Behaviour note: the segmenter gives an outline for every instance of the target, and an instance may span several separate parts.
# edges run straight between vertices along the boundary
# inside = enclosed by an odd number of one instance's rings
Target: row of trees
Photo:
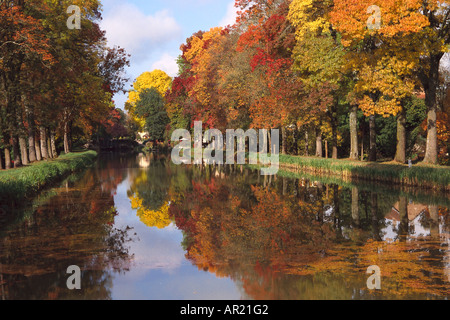
[[[106,46],[105,32],[101,30],[97,22],[101,17],[100,9],[101,5],[99,0],[60,1],[40,0],[0,0],[0,169],[4,169],[1,154],[4,154],[4,164],[6,169],[41,160],[57,157],[57,139],[62,143],[65,153],[71,152],[72,134],[89,136],[103,128],[110,129],[114,121],[123,116],[117,114],[112,98],[115,93],[122,90],[125,82],[124,69],[129,63],[127,54],[121,47],[110,48]],[[81,9],[81,29],[69,29],[68,22],[70,15],[65,12],[73,4]]]
[[[439,65],[450,44],[450,2],[446,1],[300,0],[236,0],[235,6],[239,9],[236,25],[194,33],[181,47],[182,53],[178,60],[179,72],[164,95],[165,107],[168,117],[166,134],[177,128],[189,128],[193,121],[202,120],[206,128],[279,128],[282,132],[282,151],[296,153],[303,148],[308,156],[315,139],[315,156],[348,157],[358,159],[365,154],[364,146],[368,146],[368,159],[374,161],[379,155],[391,157],[404,164],[421,131],[426,140],[423,147],[425,163],[438,164],[438,154],[443,161],[448,160],[449,142],[449,77]],[[143,121],[150,113],[140,114],[136,107],[141,90],[134,90],[127,107],[131,114]],[[378,7],[381,11],[381,22],[377,14]],[[154,86],[147,82],[147,88]]]

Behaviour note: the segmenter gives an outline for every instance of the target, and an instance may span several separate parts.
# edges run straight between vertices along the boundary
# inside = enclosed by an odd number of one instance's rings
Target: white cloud
[[[173,77],[177,76],[178,70],[178,66],[176,62],[176,58],[166,53],[164,53],[159,60],[154,63],[153,62],[152,69],[159,69],[165,72],[170,76]]]
[[[178,41],[181,35],[181,28],[175,19],[171,16],[167,10],[159,11],[151,15],[146,15],[139,10],[136,6],[126,3],[117,3],[109,7],[107,12],[104,13],[104,17],[101,26],[106,32],[109,46],[118,45],[126,49],[127,52],[131,54],[134,61],[139,61],[148,58],[154,50],[174,40]]]
[[[232,25],[236,22],[237,14],[237,8],[234,7],[235,2],[233,1],[231,1],[228,5],[226,14],[220,22],[219,25],[220,26],[224,27],[228,25]]]

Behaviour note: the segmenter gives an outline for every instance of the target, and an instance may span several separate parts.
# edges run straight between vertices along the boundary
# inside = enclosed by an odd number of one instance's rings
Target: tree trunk
[[[47,131],[47,149],[49,150],[47,150],[49,158],[53,159],[54,157],[53,152],[52,154],[51,144],[51,140],[49,135]]]
[[[350,159],[354,160],[358,160],[358,131],[357,110],[358,110],[357,106],[353,106],[351,107],[350,116],[350,138],[351,142],[350,153]]]
[[[35,131],[34,127],[28,129],[28,150],[29,160],[30,162],[34,162],[38,160],[37,155],[35,139]]]
[[[36,158],[37,161],[41,161],[42,159],[40,148],[40,144],[38,139],[37,138],[36,136],[34,139],[35,140],[35,144]]]
[[[437,121],[437,117],[436,106],[429,108],[427,119],[428,125],[427,137],[427,141],[425,157],[423,162],[429,164],[438,164],[438,154],[437,133],[437,129],[436,125]]]
[[[361,156],[360,161],[364,161],[364,133],[362,133],[361,142],[361,150],[360,154]]]
[[[425,157],[423,162],[429,164],[438,164],[438,150],[437,127],[437,90],[439,83],[439,67],[442,56],[441,54],[437,55],[430,56],[430,68],[428,76],[424,84],[425,92],[425,102],[428,110],[427,121],[427,141]]]
[[[328,142],[328,140],[325,140],[325,158],[328,159],[329,157]]]
[[[294,149],[293,151],[294,155],[300,155],[299,144],[300,137],[299,136],[299,131],[297,127],[298,126],[296,126],[293,133],[294,139]]]
[[[4,149],[5,155],[5,169],[11,169],[12,166],[11,161],[11,156],[9,147],[7,147]]]
[[[375,115],[371,115],[369,118],[370,137],[369,150],[369,162],[373,162],[377,161],[377,156],[376,137],[376,130]]]
[[[41,155],[43,159],[47,160],[49,157],[47,145],[46,129],[45,128],[41,126],[40,129],[40,133]]]
[[[308,157],[309,155],[309,134],[307,130],[305,132],[305,156]]]
[[[28,134],[28,146],[29,160],[30,162],[34,162],[38,160],[37,158],[37,154],[35,142],[35,134],[34,129],[29,129]]]
[[[267,153],[268,147],[268,136],[266,131],[264,135],[263,133],[263,147],[262,145],[261,150],[265,153]],[[64,136],[64,147],[66,151],[66,136]],[[68,146],[68,141],[67,144]]]
[[[332,138],[331,142],[332,148],[332,159],[337,159],[338,157],[338,128],[337,117],[336,112],[333,112],[331,124],[332,132]]]
[[[14,168],[17,168],[22,166],[22,164],[20,155],[19,140],[17,136],[13,136],[12,140],[13,144],[14,162]]]
[[[19,143],[20,151],[22,159],[22,164],[24,165],[28,165],[29,163],[28,153],[27,148],[26,139],[23,137],[19,137]]]
[[[29,161],[34,163],[37,159],[35,143],[35,131],[34,118],[33,111],[32,107],[28,106],[26,106],[26,112],[28,127],[28,149]]]
[[[402,107],[402,109],[397,118],[397,143],[396,150],[395,161],[403,164],[406,163],[406,114],[404,109]]]
[[[338,159],[338,153],[337,144],[334,144],[333,142],[332,153],[332,159]]]
[[[70,136],[70,127],[68,122],[64,124],[64,132],[63,136],[64,142],[64,150],[65,154],[66,154],[70,153],[71,149]],[[264,139],[265,146],[267,147],[267,134]]]
[[[3,165],[2,161],[1,148],[0,150],[0,170],[3,170]]]
[[[316,157],[318,157],[322,158],[323,156],[323,146],[322,135],[322,131],[319,129],[317,129],[316,132]]]
[[[286,153],[286,129],[283,125],[281,132],[282,130],[282,154],[285,155]]]
[[[57,158],[58,156],[56,148],[55,137],[55,130],[51,130],[50,133],[51,148],[52,152],[53,158]]]

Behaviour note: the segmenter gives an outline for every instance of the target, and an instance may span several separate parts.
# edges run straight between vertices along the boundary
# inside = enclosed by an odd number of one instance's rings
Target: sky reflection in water
[[[438,195],[408,195],[399,191],[365,186],[348,187],[293,177],[260,177],[255,170],[238,167],[189,167],[173,165],[168,158],[151,156],[127,158],[112,156],[102,158],[97,167],[70,178],[59,187],[45,192],[34,202],[0,224],[0,279],[2,299],[218,299],[448,299],[450,288],[449,217],[448,200]],[[83,271],[82,291],[77,292],[67,290],[65,269],[72,264],[78,264]],[[382,271],[382,291],[367,290],[365,272],[370,265],[379,265]]]

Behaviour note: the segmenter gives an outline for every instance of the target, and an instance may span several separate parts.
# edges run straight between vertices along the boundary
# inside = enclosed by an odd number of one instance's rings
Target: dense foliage
[[[178,59],[179,74],[173,79],[161,70],[146,72],[136,79],[125,106],[128,116],[113,106],[112,95],[122,90],[125,82],[124,69],[128,64],[128,56],[122,48],[106,48],[104,34],[97,22],[101,17],[99,0],[67,1],[33,0],[0,1],[0,164],[6,168],[53,157],[63,148],[66,153],[71,151],[73,136],[94,137],[98,140],[130,136],[130,130],[147,131],[152,140],[170,139],[172,131],[179,128],[192,129],[194,121],[202,121],[205,129],[281,129],[281,151],[287,154],[375,161],[381,159],[406,163],[408,159],[421,160],[429,164],[449,164],[450,137],[449,130],[450,73],[442,67],[445,53],[450,49],[450,2],[444,1],[402,0],[398,1],[338,0],[236,0],[238,15],[235,25],[196,32],[181,45],[181,54]],[[67,15],[61,15],[71,3],[80,6],[82,12],[81,29],[68,29],[66,23]]]
[[[223,28],[217,27],[194,33],[180,48],[182,52],[178,59],[179,71],[165,95],[166,110],[170,119],[169,133],[176,128],[192,128],[192,122],[202,120],[206,129],[213,127],[223,131],[228,128],[282,129],[282,149],[284,153],[323,157],[360,159],[373,161],[394,159],[400,163],[406,163],[408,159],[419,160],[433,164],[448,163],[449,156],[448,119],[449,73],[439,65],[450,45],[450,3],[446,1],[286,0],[236,0],[235,6],[239,9],[236,24]],[[376,5],[381,11],[381,19],[377,28]]]
[[[124,129],[125,115],[116,109],[112,98],[115,93],[122,91],[125,82],[124,69],[129,63],[127,53],[120,47],[110,48],[106,46],[105,32],[100,29],[98,22],[101,18],[99,0],[69,1],[35,0],[9,0],[0,2],[0,169],[15,167],[44,159],[56,158],[59,151],[70,152],[74,138],[84,137],[86,141],[95,133],[103,131],[113,136],[127,135]],[[80,28],[71,29],[68,24],[69,14],[65,14],[70,5],[77,5],[81,10]]]

